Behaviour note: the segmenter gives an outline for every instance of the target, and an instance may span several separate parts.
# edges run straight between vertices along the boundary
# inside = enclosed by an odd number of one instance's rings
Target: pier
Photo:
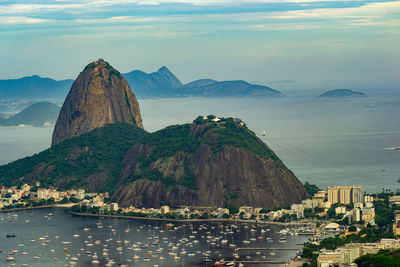
[[[249,261],[239,261],[241,260],[235,262],[239,262],[243,264],[286,264],[289,262],[287,261],[273,261],[269,260],[271,261],[265,260],[266,261],[261,260]]]
[[[238,252],[241,250],[301,250],[301,248],[236,248],[235,251]]]

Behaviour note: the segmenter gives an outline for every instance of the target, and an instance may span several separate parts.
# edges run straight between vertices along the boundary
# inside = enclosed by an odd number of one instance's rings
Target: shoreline
[[[199,219],[177,219],[169,218],[147,217],[141,217],[125,215],[98,214],[82,213],[74,212],[69,209],[77,203],[69,203],[67,204],[61,204],[40,206],[32,207],[16,208],[12,209],[0,210],[0,213],[15,212],[19,211],[40,209],[51,208],[68,208],[70,214],[75,216],[92,217],[116,218],[123,219],[146,220],[151,221],[180,222],[178,223],[203,222],[216,222],[253,223],[270,225],[287,226],[291,226],[308,224],[311,222],[285,222],[263,221],[250,220],[232,219],[217,218]]]
[[[70,210],[70,213],[75,216],[97,217],[114,218],[124,219],[147,220],[154,221],[177,222],[185,223],[190,222],[230,222],[251,223],[264,224],[284,226],[295,225],[300,225],[307,224],[304,222],[290,222],[284,223],[282,222],[264,221],[247,220],[235,219],[212,218],[206,219],[176,219],[168,218],[146,217],[142,217],[123,215],[96,214],[84,213],[74,212]]]
[[[4,213],[17,211],[30,210],[38,209],[49,208],[69,208],[77,204],[75,203],[68,203],[66,204],[61,204],[49,205],[29,207],[18,208],[8,209],[0,210],[0,213]]]
[[[230,222],[251,223],[266,224],[283,226],[298,225],[302,225],[310,223],[308,222],[285,222],[263,221],[250,220],[232,219],[217,218],[201,219],[176,219],[168,218],[146,217],[141,217],[125,215],[98,214],[83,213],[75,212],[69,210],[70,214],[75,216],[98,217],[113,218],[128,219],[143,220],[158,221],[175,222],[179,222],[183,223],[186,222]],[[69,203],[67,204],[61,204],[30,207],[16,208],[12,209],[0,210],[0,213],[14,212],[19,211],[40,209],[51,208],[70,208],[77,203]]]

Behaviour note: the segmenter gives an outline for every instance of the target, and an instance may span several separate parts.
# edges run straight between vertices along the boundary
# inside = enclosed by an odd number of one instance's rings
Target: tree
[[[353,225],[349,227],[348,231],[352,232],[356,232],[357,231],[357,227]]]
[[[304,186],[307,192],[310,196],[312,196],[319,191],[320,191],[320,188],[314,184],[310,184],[309,182],[305,182]]]

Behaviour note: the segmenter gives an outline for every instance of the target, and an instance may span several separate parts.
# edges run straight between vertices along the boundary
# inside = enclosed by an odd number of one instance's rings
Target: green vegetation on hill
[[[81,187],[89,187],[92,181],[100,181],[96,188],[102,191],[114,191],[115,183],[121,169],[121,163],[125,154],[133,144],[142,144],[150,148],[150,154],[140,157],[137,161],[136,170],[133,175],[125,179],[125,184],[141,179],[163,182],[167,187],[179,185],[192,190],[198,189],[192,169],[190,158],[195,156],[200,144],[207,144],[214,153],[222,152],[226,146],[241,148],[252,152],[266,159],[272,159],[277,166],[284,168],[283,164],[275,154],[251,131],[239,119],[223,118],[220,123],[210,122],[214,116],[209,116],[210,120],[196,119],[194,125],[188,124],[170,126],[153,133],[148,133],[141,129],[131,125],[123,123],[110,124],[87,133],[64,141],[40,153],[11,163],[0,167],[0,183],[8,186],[25,182],[32,182],[38,180],[45,186],[55,185],[62,188]],[[181,160],[182,173],[174,177],[164,175],[155,165],[156,161],[161,163],[179,152],[186,154]],[[205,123],[202,133],[191,134],[191,129],[201,126]],[[235,201],[228,199],[227,204],[232,205]],[[86,178],[94,176],[94,180],[90,180]]]
[[[32,156],[21,159],[6,165],[0,166],[0,184],[8,185],[26,182],[28,178],[34,181],[40,180],[43,186],[55,185],[59,185],[61,181],[63,186],[67,188],[77,185],[81,186],[85,185],[83,179],[91,175],[104,172],[107,176],[106,183],[102,186],[101,190],[113,191],[113,186],[120,170],[120,165],[124,155],[131,145],[141,136],[147,134],[144,130],[126,123],[116,123],[107,125],[101,128],[97,128],[91,132],[69,139],[53,147]],[[16,180],[24,176],[25,180]]]
[[[193,122],[199,124],[208,123],[207,128],[203,135],[205,136],[205,141],[210,147],[214,153],[223,151],[225,146],[230,146],[239,148],[243,148],[256,154],[266,159],[271,159],[280,167],[284,168],[284,166],[280,159],[268,148],[265,145],[260,139],[258,139],[254,132],[248,129],[244,123],[240,119],[226,118],[222,118],[219,123],[209,123],[209,120],[213,119],[214,116],[210,115],[206,121],[201,117],[199,117]],[[212,141],[207,132],[210,132],[210,134],[216,134],[218,137],[215,143]]]
[[[185,176],[180,178],[178,181],[169,176],[164,176],[160,171],[149,168],[151,164],[161,158],[165,158],[173,156],[178,152],[195,153],[200,143],[200,138],[189,134],[190,124],[184,124],[182,125],[173,125],[158,131],[154,133],[143,136],[138,140],[138,143],[146,144],[152,147],[152,151],[149,157],[143,157],[139,158],[139,169],[142,170],[126,180],[127,183],[136,181],[134,180],[145,179],[155,181],[159,181],[163,183],[168,187],[176,185],[181,185],[196,191],[197,187],[193,175],[188,168],[187,161],[184,162],[185,168]]]
[[[400,265],[400,250],[390,251],[386,250],[382,250],[376,254],[368,254],[360,257],[355,260],[355,264],[356,262],[359,267],[399,267]]]
[[[320,191],[320,188],[314,184],[308,183],[310,182],[305,182],[304,185],[306,190],[310,197],[311,196],[312,196],[319,191]]]
[[[264,158],[273,160],[275,164],[283,168],[284,166],[277,156],[258,139],[255,134],[246,127],[244,123],[237,119],[227,118],[223,118],[217,123],[210,121],[216,117],[210,114],[206,120],[201,116],[194,120],[196,125],[206,124],[204,131],[199,135],[190,134],[192,124],[174,125],[158,131],[151,134],[145,135],[138,139],[138,143],[144,144],[152,148],[150,155],[139,157],[136,171],[134,175],[125,180],[125,183],[131,183],[140,179],[163,182],[167,187],[181,185],[192,190],[196,190],[197,188],[194,176],[191,172],[187,160],[184,160],[184,176],[177,180],[169,176],[165,176],[158,170],[153,168],[152,164],[160,159],[174,156],[178,152],[183,152],[187,154],[195,154],[201,143],[207,144],[214,153],[222,152],[226,146],[243,148],[252,152]],[[212,142],[212,136],[217,136],[216,141]]]

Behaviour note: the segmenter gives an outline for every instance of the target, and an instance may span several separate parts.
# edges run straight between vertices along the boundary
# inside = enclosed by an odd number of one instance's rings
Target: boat
[[[14,234],[7,234],[6,237],[8,238],[12,238],[17,236]]]
[[[225,266],[226,262],[225,263],[224,259],[222,259],[218,261],[211,265],[213,267]]]
[[[11,256],[10,256],[6,258],[6,261],[15,261],[15,258]]]

